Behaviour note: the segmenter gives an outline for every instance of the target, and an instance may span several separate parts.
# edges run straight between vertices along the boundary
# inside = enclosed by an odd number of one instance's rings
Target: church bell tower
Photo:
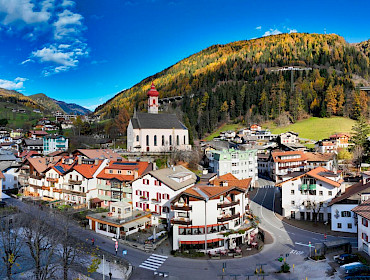
[[[151,87],[147,94],[148,96],[148,113],[157,114],[158,114],[158,106],[159,106],[158,102],[158,98],[159,94],[155,87],[154,83],[152,83]]]

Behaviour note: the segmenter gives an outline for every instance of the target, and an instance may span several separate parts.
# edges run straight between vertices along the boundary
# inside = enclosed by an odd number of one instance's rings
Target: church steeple
[[[148,112],[154,114],[158,114],[158,98],[159,94],[155,87],[154,83],[153,81],[150,89],[147,94],[148,96]]]

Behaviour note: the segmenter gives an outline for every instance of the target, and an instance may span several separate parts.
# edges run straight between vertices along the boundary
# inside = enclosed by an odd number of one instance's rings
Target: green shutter
[[[316,190],[316,184],[312,184],[310,185],[309,186],[309,190]]]
[[[301,186],[301,190],[307,190],[307,184],[302,184]]]

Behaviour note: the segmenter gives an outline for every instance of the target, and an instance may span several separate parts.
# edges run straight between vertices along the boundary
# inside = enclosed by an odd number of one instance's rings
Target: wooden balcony
[[[58,193],[62,193],[62,189],[59,189],[55,188],[54,187],[53,192]]]
[[[83,182],[79,180],[75,180],[69,179],[68,184],[71,185],[81,185],[82,183]]]
[[[219,203],[217,206],[217,208],[222,208],[220,209],[230,207],[237,205],[239,205],[240,201],[241,200],[236,200],[238,201],[227,202]]]
[[[173,224],[184,225],[191,225],[192,223],[192,221],[188,218],[183,218],[177,217],[179,218],[175,218],[171,219],[171,223]]]
[[[42,186],[41,189],[44,190],[50,191],[50,187],[44,186]]]
[[[148,201],[149,199],[149,198],[144,196],[140,196],[140,200],[143,201]]]
[[[50,182],[54,183],[58,183],[58,178],[46,178],[47,181]]]
[[[153,198],[152,200],[151,198],[152,203],[160,203],[161,201],[161,199],[157,199]]]
[[[31,174],[30,177],[30,178],[38,180],[42,180],[43,178],[43,176]]]
[[[233,215],[227,215],[222,217],[218,217],[217,220],[217,221],[221,223],[224,222],[232,220],[240,217],[240,213],[237,213]]]
[[[64,189],[62,189],[62,192],[68,194],[80,196],[86,197],[86,193],[77,191],[73,191]]]
[[[188,205],[171,205],[171,210],[186,211],[190,211],[192,210],[192,206]]]

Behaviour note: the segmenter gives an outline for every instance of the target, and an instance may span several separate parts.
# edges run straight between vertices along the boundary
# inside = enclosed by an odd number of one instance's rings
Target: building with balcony
[[[340,194],[344,189],[343,180],[341,174],[330,171],[322,167],[318,167],[307,172],[295,172],[283,176],[283,182],[276,184],[281,190],[283,216],[291,219],[295,219],[311,221],[313,220],[320,221],[327,221],[332,219],[329,204],[333,198]]]
[[[366,253],[368,255],[370,255],[370,249],[369,251],[370,241],[370,237],[369,239],[370,233],[370,199],[366,199],[368,200],[364,201],[359,205],[352,209],[352,210],[358,217],[358,230],[357,234],[358,238],[358,251],[362,251]]]
[[[179,120],[175,114],[158,113],[158,96],[159,94],[155,87],[153,83],[148,93],[148,113],[135,112],[129,123],[127,130],[127,150],[133,152],[166,152],[176,150],[191,150],[191,145],[189,145],[189,136],[187,127]]]
[[[349,134],[345,133],[339,133],[337,134],[332,135],[329,137],[331,141],[336,142],[337,147],[340,148],[347,148],[351,145],[354,145],[350,143],[350,138],[351,138]]]
[[[102,207],[107,207],[113,202],[122,201],[131,202],[133,198],[132,195],[132,189],[130,183],[142,175],[147,173],[153,170],[153,164],[148,162],[136,161],[125,161],[119,160],[117,161],[111,161],[97,176],[97,198],[96,202]]]
[[[56,151],[67,151],[68,149],[68,139],[63,136],[59,135],[60,136],[53,136],[49,135],[43,137],[43,154],[46,155],[52,153]]]
[[[209,161],[209,165],[213,172],[217,173],[220,176],[230,173],[238,179],[252,178],[252,186],[258,178],[258,171],[257,154],[257,150],[253,149],[241,150],[229,149],[227,150],[211,150],[207,152]]]
[[[335,140],[321,140],[315,143],[315,150],[320,153],[337,153],[337,147],[338,149],[337,141]]]
[[[237,180],[231,180],[219,179],[215,185],[196,185],[180,193],[171,203],[171,208],[174,213],[171,223],[173,227],[173,250],[189,250],[193,249],[201,251],[205,251],[205,245],[207,242],[207,252],[223,249],[232,249],[243,244],[251,241],[258,231],[247,218],[247,212],[249,208],[249,203],[247,191],[250,186],[251,179]]]
[[[171,210],[171,202],[175,196],[188,188],[192,187],[196,182],[197,178],[195,174],[181,165],[174,166],[174,167],[151,171],[148,173],[138,178],[131,183],[132,187],[132,202],[134,209],[140,209],[144,211],[148,211],[152,213],[152,223],[157,224],[161,219],[168,223],[172,217],[173,213]]]
[[[278,143],[281,144],[292,144],[299,143],[299,140],[298,133],[293,132],[289,131],[290,132],[281,133],[278,137]]]
[[[109,212],[90,214],[85,217],[89,220],[90,229],[96,232],[110,237],[119,238],[123,238],[138,231],[139,229],[143,229],[150,224],[150,220],[151,214],[147,212],[132,209],[132,205],[127,202],[121,201],[112,203],[109,207]]]

